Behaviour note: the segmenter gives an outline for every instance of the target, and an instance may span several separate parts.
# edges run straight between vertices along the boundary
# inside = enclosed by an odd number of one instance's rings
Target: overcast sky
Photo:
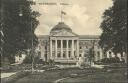
[[[107,9],[112,6],[112,1],[110,0],[36,0],[37,2],[48,3],[46,2],[53,3],[57,3],[64,2],[70,4],[69,6],[52,5],[38,5],[38,4],[32,7],[35,10],[40,12],[42,16],[38,17],[40,23],[37,28],[35,32],[38,35],[48,35],[50,31],[54,26],[60,22],[60,14],[61,8],[65,13],[66,11],[66,15],[63,15],[63,20],[65,23],[65,24],[69,25],[69,26],[76,34],[81,35],[100,35],[102,32],[99,27],[101,22],[102,22],[102,18],[103,12]]]

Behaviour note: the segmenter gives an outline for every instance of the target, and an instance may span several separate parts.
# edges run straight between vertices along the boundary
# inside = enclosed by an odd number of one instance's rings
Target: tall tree
[[[121,53],[122,55],[122,51],[123,52],[127,53],[127,0],[113,0],[113,6],[109,8],[109,9],[104,12],[103,17],[103,22],[101,24],[101,28],[103,32],[100,37],[100,39],[101,39],[99,43],[104,49],[106,51],[110,49],[116,54],[117,53]]]
[[[41,14],[37,13],[39,12],[33,11],[32,12],[31,5],[32,4],[34,3],[30,0],[2,0],[0,10],[2,10],[1,13],[1,23],[2,25],[0,27],[3,28],[2,31],[4,34],[4,43],[2,47],[3,47],[3,52],[2,57],[6,57],[10,60],[14,59],[15,54],[20,51],[26,51],[24,50],[32,48],[32,42],[35,44],[33,44],[35,47],[37,43],[38,43],[36,35],[35,36],[34,32],[39,23],[39,21],[35,18],[37,17]]]

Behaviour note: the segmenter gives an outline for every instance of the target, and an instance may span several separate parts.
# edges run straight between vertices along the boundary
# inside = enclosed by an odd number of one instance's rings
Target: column
[[[50,58],[52,58],[52,40],[50,40]]]
[[[69,41],[70,40],[66,40],[66,57],[69,58],[69,53],[68,55],[69,51],[68,53],[69,45],[68,47],[69,43],[68,45]]]
[[[57,59],[57,38],[55,41],[55,56]]]
[[[72,52],[71,55],[72,53],[72,58],[74,58],[74,40],[72,40]]]
[[[63,40],[61,40],[61,58],[63,58]]]
[[[77,57],[79,57],[79,40],[77,40]]]

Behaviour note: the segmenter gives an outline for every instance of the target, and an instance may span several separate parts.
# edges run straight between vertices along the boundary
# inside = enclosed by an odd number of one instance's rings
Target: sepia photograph
[[[128,47],[127,38],[127,23],[128,19],[127,14],[128,9],[127,8],[127,0],[0,0],[0,71],[1,75],[0,78],[1,83],[128,83],[128,61],[127,63],[128,56],[128,52],[127,45]]]

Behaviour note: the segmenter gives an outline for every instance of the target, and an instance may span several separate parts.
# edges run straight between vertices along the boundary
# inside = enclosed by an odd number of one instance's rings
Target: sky
[[[62,16],[62,21],[69,26],[72,30],[74,32],[79,35],[100,35],[102,32],[101,28],[100,30],[100,25],[103,19],[102,20],[103,13],[104,11],[113,5],[112,0],[33,0],[36,1],[38,3],[57,3],[57,5],[41,5],[37,4],[33,6],[32,7],[33,10],[37,11],[42,15],[36,19],[38,19],[40,23],[36,29],[35,32],[36,35],[49,35],[50,30],[61,21],[61,15],[60,17],[61,11],[61,10],[65,12],[67,14]],[[59,3],[67,3],[70,5],[64,5],[66,6],[59,5]]]

